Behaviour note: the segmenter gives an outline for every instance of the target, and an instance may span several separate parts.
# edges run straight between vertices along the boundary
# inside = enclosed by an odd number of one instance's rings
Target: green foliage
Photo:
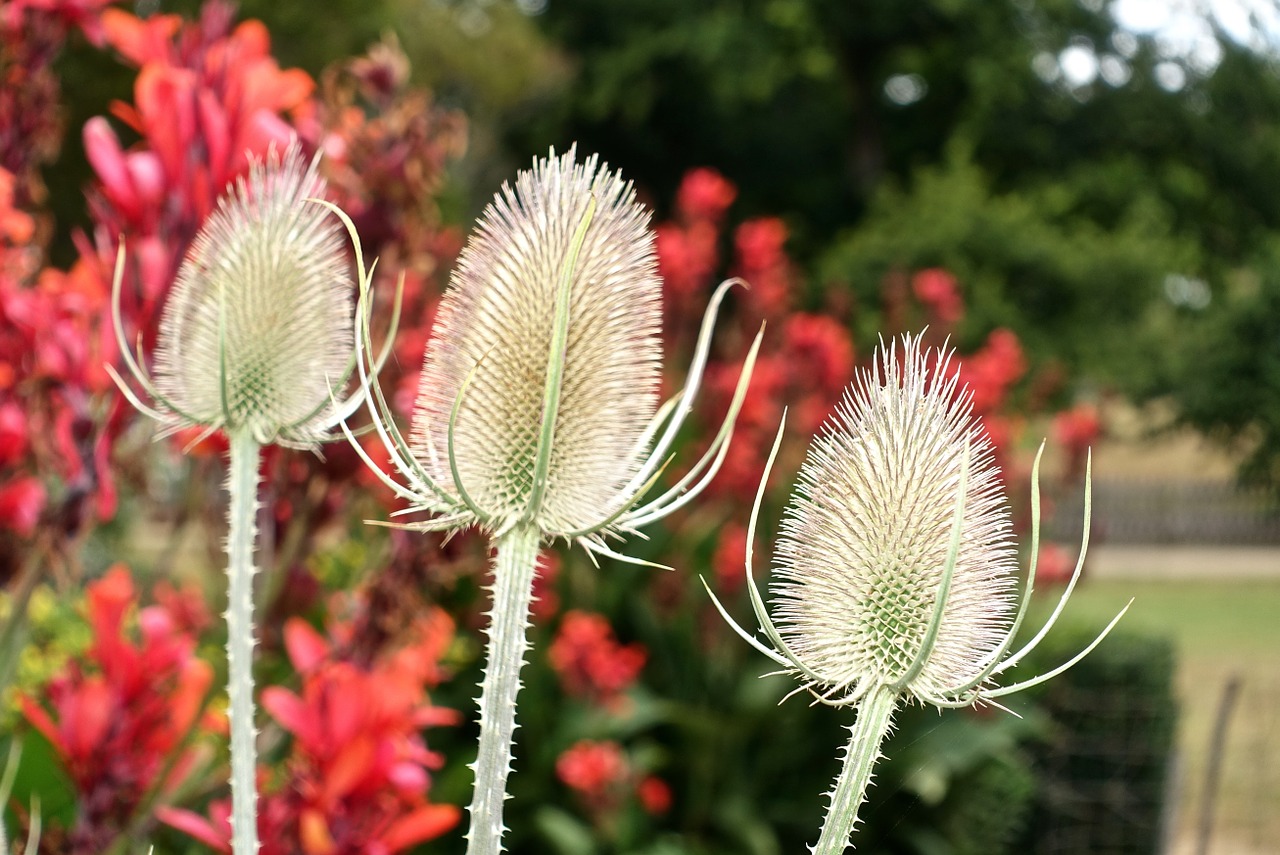
[[[862,340],[870,340],[885,327],[876,302],[888,276],[929,267],[943,267],[957,276],[968,304],[967,329],[977,334],[1001,325],[1016,330],[1033,353],[1052,353],[1074,365],[1102,374],[1132,347],[1134,322],[1159,295],[1159,285],[1168,270],[1191,253],[1172,237],[1169,217],[1157,199],[1134,197],[1113,224],[1105,228],[1086,213],[1087,192],[1069,182],[1047,183],[1018,192],[1001,193],[993,188],[991,178],[966,155],[956,152],[944,163],[919,169],[905,188],[890,182],[880,188],[864,220],[839,236],[820,266],[822,282],[848,283],[859,306],[854,322]]]
[[[1153,391],[1169,395],[1178,405],[1181,422],[1242,450],[1245,456],[1241,474],[1248,481],[1280,493],[1280,241],[1273,241],[1250,268],[1238,272],[1204,313],[1168,318],[1168,327],[1181,343],[1163,353],[1162,372]]]
[[[1280,94],[1276,61],[1217,34],[1222,58],[1212,70],[1175,57],[1187,83],[1173,92],[1158,84],[1157,66],[1170,61],[1154,37],[1119,31],[1107,5],[1064,0],[853,4],[837,0],[716,0],[706,3],[551,0],[538,21],[579,71],[538,114],[512,117],[507,141],[522,153],[577,139],[585,149],[603,151],[659,199],[667,199],[688,166],[714,165],[739,187],[740,211],[783,215],[791,233],[790,248],[804,267],[817,267],[815,286],[844,281],[853,289],[862,341],[878,322],[873,299],[886,272],[938,263],[953,268],[973,305],[961,338],[981,336],[995,324],[1010,325],[1026,345],[1033,363],[1058,362],[1084,378],[1145,394],[1155,386],[1158,358],[1180,347],[1184,332],[1163,322],[1161,284],[1169,274],[1203,279],[1215,293],[1280,230]],[[1084,46],[1121,73],[1076,86],[1064,80],[1055,60],[1069,46]],[[1231,323],[1205,324],[1191,335],[1228,352],[1247,346],[1229,341]],[[914,75],[921,88],[910,98],[894,100],[885,85],[896,75]],[[1166,381],[1211,396],[1192,371]]]

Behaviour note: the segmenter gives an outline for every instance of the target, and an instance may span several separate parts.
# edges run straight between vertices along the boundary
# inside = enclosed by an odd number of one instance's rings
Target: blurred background
[[[150,340],[155,313],[202,212],[236,166],[202,170],[216,128],[237,127],[231,148],[292,134],[325,153],[335,196],[354,216],[369,254],[382,256],[383,299],[405,272],[409,311],[395,343],[396,407],[410,414],[430,314],[469,226],[504,180],[552,149],[596,153],[632,181],[652,211],[665,284],[669,389],[676,389],[711,288],[741,274],[753,289],[736,296],[715,345],[703,413],[686,451],[705,447],[732,392],[736,370],[760,321],[768,321],[766,342],[736,440],[708,500],[635,546],[639,556],[672,564],[678,573],[593,567],[573,550],[549,553],[523,705],[509,822],[512,852],[689,854],[798,852],[816,831],[849,712],[809,707],[722,627],[694,577],[702,574],[741,618],[746,511],[784,405],[790,432],[766,502],[762,538],[775,526],[807,441],[881,338],[927,328],[926,340],[958,348],[959,370],[997,447],[1021,530],[1026,534],[1032,456],[1047,441],[1038,611],[1047,614],[1077,562],[1086,464],[1092,448],[1093,529],[1082,581],[1059,630],[1020,673],[1054,667],[1134,597],[1127,618],[1094,656],[1014,709],[931,713],[909,708],[886,750],[857,851],[944,855],[945,853],[1280,853],[1280,7],[1271,0],[244,0],[240,3],[6,0],[0,163],[9,174],[8,373],[3,407],[24,412],[21,450],[3,452],[0,495],[11,615],[32,605],[4,640],[17,697],[63,715],[45,729],[17,699],[13,725],[47,741],[27,755],[73,766],[65,711],[52,687],[107,668],[72,626],[79,592],[123,560],[145,590],[172,577],[217,604],[220,475],[216,437],[184,457],[182,442],[154,444],[98,377],[27,365],[22,355],[59,331],[42,328],[15,295],[55,295],[71,334],[97,342],[117,235],[130,247],[125,312],[130,329]],[[445,544],[359,525],[395,507],[340,449],[321,460],[283,453],[269,463],[275,549],[264,564],[266,679],[300,689],[295,651],[279,627],[304,620],[327,635],[336,658],[370,668],[415,625],[411,607],[448,613],[452,640],[432,652],[431,704],[462,715],[452,726],[431,730],[430,801],[462,805],[468,793],[483,608],[484,550],[465,538]],[[152,840],[158,852],[204,851],[192,817],[217,816],[217,726],[194,725],[181,744],[207,743],[200,769],[171,793],[146,773],[145,797],[84,768],[50,784],[23,761],[15,794],[45,793],[54,828],[47,851],[134,851],[126,838]],[[299,758],[288,721],[267,721],[285,825],[299,822],[301,780],[337,774],[312,756]],[[280,852],[367,851],[341,848],[341,822],[366,808],[327,802],[328,834]],[[188,124],[166,98],[186,86],[226,109],[221,125],[202,99]],[[237,44],[266,69],[240,80],[214,60]],[[218,669],[217,629],[191,629],[198,649]],[[69,425],[71,441],[40,450],[38,426]],[[461,852],[458,829],[441,831],[419,851]],[[109,341],[79,358],[118,359]]]

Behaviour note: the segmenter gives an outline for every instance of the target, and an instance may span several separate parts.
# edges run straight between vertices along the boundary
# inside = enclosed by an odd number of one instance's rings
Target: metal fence
[[[1121,481],[1096,479],[1093,484],[1093,541],[1101,543],[1124,544],[1280,545],[1280,501],[1263,491],[1246,489],[1225,481]],[[1080,502],[1082,484],[1068,489],[1055,489],[1048,493],[1045,533],[1051,538],[1071,543],[1079,538],[1081,525]]]

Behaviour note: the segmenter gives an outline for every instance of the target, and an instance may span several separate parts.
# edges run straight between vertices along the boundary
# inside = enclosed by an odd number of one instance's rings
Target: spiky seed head
[[[833,689],[896,684],[905,677],[922,648],[933,614],[949,551],[967,453],[967,480],[958,555],[936,642],[915,679],[902,689],[909,694],[938,697],[978,676],[1012,621],[1016,592],[1016,557],[1009,514],[990,444],[972,414],[970,395],[957,393],[955,376],[948,371],[950,352],[923,353],[918,339],[906,336],[899,355],[882,344],[877,365],[860,375],[811,446],[783,518],[771,591],[777,628],[798,660]]]
[[[352,352],[352,281],[339,228],[324,207],[307,199],[324,198],[325,183],[318,173],[318,158],[307,164],[295,143],[281,156],[273,150],[264,161],[252,162],[247,180],[239,179],[203,225],[180,269],[162,315],[156,357],[156,386],[169,405],[201,426],[250,431],[259,442],[281,441],[306,446],[319,439],[329,421],[332,386],[343,382]]]
[[[425,356],[410,441],[415,456],[437,483],[456,487],[447,461],[448,425],[459,392],[466,386],[454,427],[455,458],[461,485],[495,528],[521,519],[529,512],[543,413],[558,286],[575,237],[594,197],[596,204],[571,273],[568,337],[545,491],[531,522],[548,536],[587,528],[627,500],[622,491],[644,462],[635,445],[656,410],[660,369],[661,289],[648,211],[636,202],[633,187],[592,156],[580,164],[572,147],[567,154],[541,159],[517,177],[514,188],[505,184],[485,211],[461,255],[439,309]]]

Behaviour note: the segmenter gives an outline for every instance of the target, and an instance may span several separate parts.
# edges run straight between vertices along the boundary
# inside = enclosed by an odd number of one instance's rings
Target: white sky
[[[1075,39],[1058,53],[1037,55],[1032,65],[1045,82],[1062,81],[1073,89],[1084,90],[1100,79],[1110,86],[1123,86],[1132,76],[1130,61],[1139,50],[1136,36],[1151,37],[1161,60],[1152,68],[1156,83],[1170,92],[1181,90],[1188,81],[1188,73],[1204,76],[1212,73],[1223,58],[1221,36],[1273,56],[1280,56],[1280,0],[1109,0],[1079,0],[1092,9],[1101,10],[1105,4],[1120,28],[1105,45],[1096,45],[1087,39]]]
[[[1215,40],[1211,21],[1233,40],[1261,51],[1275,51],[1280,45],[1280,4],[1273,0],[1113,0],[1110,5],[1111,13],[1119,25],[1136,33],[1154,35],[1159,45],[1171,55],[1179,55],[1195,61],[1199,58],[1215,65],[1220,52],[1206,45]]]

